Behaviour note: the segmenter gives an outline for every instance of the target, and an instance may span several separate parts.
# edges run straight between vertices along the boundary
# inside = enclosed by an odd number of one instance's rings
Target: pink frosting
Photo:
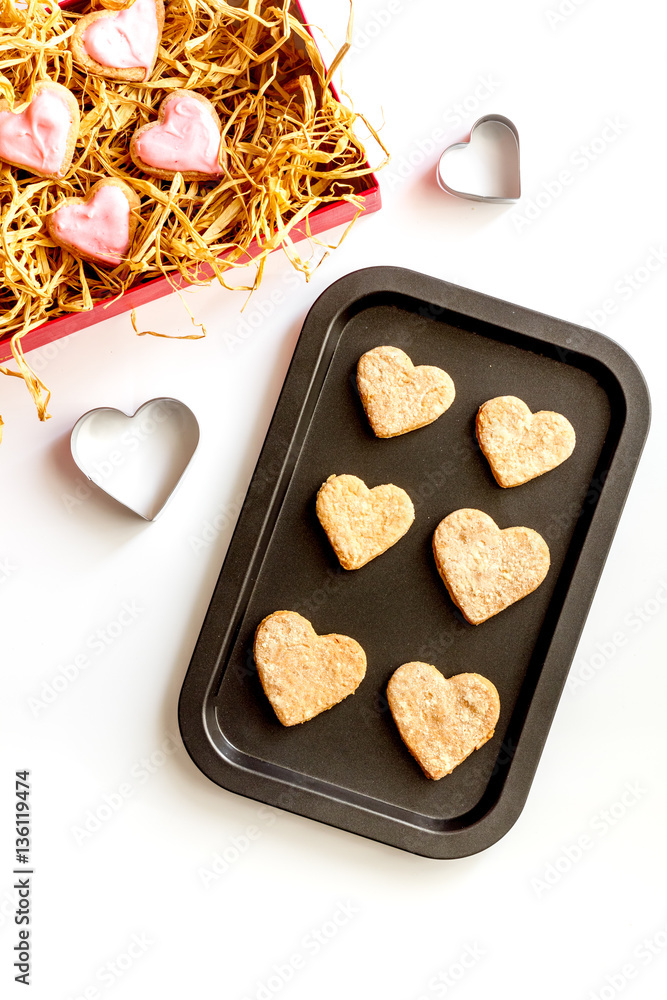
[[[160,170],[203,173],[218,177],[223,173],[218,163],[218,154],[221,137],[216,123],[204,104],[194,98],[177,96],[164,104],[164,122],[155,125],[140,134],[136,141],[136,149],[140,158],[145,164]]]
[[[60,169],[66,156],[69,131],[72,125],[72,114],[66,101],[60,93],[49,88],[42,88],[35,96],[28,108],[19,115],[8,111],[0,112],[0,158],[48,174],[63,176]]]
[[[129,249],[129,229],[130,207],[124,192],[115,185],[107,185],[99,188],[88,202],[66,203],[51,215],[51,224],[54,233],[60,241],[67,243],[105,264],[118,265]]]
[[[153,63],[158,42],[159,30],[155,0],[135,0],[134,4],[129,8],[111,16],[104,16],[93,20],[83,34],[82,41],[87,54],[94,60],[104,66],[121,69],[132,68],[144,68],[147,76]]]

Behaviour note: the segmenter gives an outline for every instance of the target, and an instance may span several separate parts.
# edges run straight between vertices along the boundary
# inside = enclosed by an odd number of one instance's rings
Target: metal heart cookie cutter
[[[87,478],[114,499],[146,520],[153,521],[163,509],[181,480],[197,448],[200,434],[198,422],[190,409],[177,399],[165,397],[147,401],[131,416],[117,409],[106,407],[91,410],[80,417],[71,432],[71,450],[74,461]]]
[[[521,194],[519,136],[515,125],[504,116],[491,114],[478,119],[473,125],[468,139],[452,144],[443,151],[437,166],[437,180],[440,187],[449,194],[474,201],[500,204],[517,202]]]

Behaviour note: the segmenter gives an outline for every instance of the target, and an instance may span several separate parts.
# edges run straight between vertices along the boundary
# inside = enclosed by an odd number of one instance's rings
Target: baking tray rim
[[[178,713],[182,739],[193,762],[211,780],[230,791],[428,858],[447,859],[469,856],[492,846],[510,830],[523,810],[560,698],[641,454],[650,424],[650,400],[645,380],[635,361],[619,344],[599,332],[424,274],[392,265],[359,269],[337,280],[320,295],[307,314],[225,558],[181,690]],[[210,695],[220,682],[224,649],[229,646],[233,623],[238,620],[241,597],[232,599],[225,638],[219,625],[220,613],[214,609],[226,589],[236,592],[227,577],[234,573],[246,590],[248,573],[262,541],[259,535],[249,557],[238,543],[253,517],[258,520],[253,486],[263,465],[272,462],[278,429],[280,441],[290,440],[291,463],[284,463],[271,496],[260,504],[265,514],[282,503],[281,482],[289,480],[307,431],[308,420],[299,440],[297,435],[305,413],[312,412],[326,377],[325,349],[333,337],[332,357],[344,325],[342,320],[363,310],[380,296],[425,302],[437,313],[458,315],[560,351],[562,361],[583,359],[610,374],[625,399],[625,417],[606,477],[588,525],[568,588],[516,743],[511,752],[497,798],[478,816],[472,816],[467,824],[446,820],[439,829],[416,825],[351,801],[348,791],[340,799],[308,786],[308,779],[299,786],[226,757],[214,743],[215,709]],[[211,637],[218,648],[214,671],[205,648]],[[563,645],[566,649],[567,669],[563,669]],[[580,568],[582,564],[588,568],[583,580]]]

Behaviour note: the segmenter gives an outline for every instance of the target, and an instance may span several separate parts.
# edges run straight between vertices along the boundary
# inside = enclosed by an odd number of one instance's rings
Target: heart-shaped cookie
[[[134,190],[119,180],[108,178],[97,182],[90,190],[85,198],[66,198],[46,220],[47,229],[53,241],[66,249],[75,256],[115,268],[127,255],[133,239],[137,224],[140,199]]]
[[[366,656],[363,649],[355,640],[343,635],[334,634],[318,636],[309,621],[295,612],[277,611],[265,618],[257,628],[254,643],[254,656],[262,686],[280,722],[285,726],[292,726],[306,721],[337,704],[353,693],[364,678],[366,670]]]
[[[184,90],[175,90],[164,99],[158,111],[158,121],[144,126],[133,135],[130,144],[130,154],[135,164],[144,172],[152,176],[168,179],[173,178],[176,172],[180,172],[185,180],[203,180],[219,178],[224,173],[219,161],[221,138],[221,123],[213,105],[200,94]]]
[[[128,82],[143,82],[149,79],[156,60],[164,26],[165,14],[163,0],[135,0],[131,5],[120,11],[104,10],[92,12],[79,19],[70,40],[70,47],[74,60],[90,73],[112,79]]]
[[[60,179],[66,175],[70,167],[79,131],[80,119],[79,106],[73,94],[63,85],[43,80],[35,85],[31,102],[22,112],[13,112],[7,100],[0,100],[0,160],[28,171],[39,176]]]
[[[501,487],[513,487],[527,482],[553,469],[569,458],[574,449],[576,441],[575,431],[568,419],[559,413],[551,411],[539,411],[533,414],[523,401],[515,396],[500,396],[485,402],[479,409],[476,420],[476,434],[481,449],[488,461],[495,479]]]
[[[405,490],[391,484],[377,486],[370,490],[362,480],[352,475],[331,475],[317,492],[316,513],[343,568],[347,570],[358,569],[393,546],[407,531],[414,520],[415,513],[411,499]]]
[[[438,367],[423,365],[415,367],[407,354],[398,348],[387,346],[379,346],[365,353],[359,360],[357,368],[357,384],[363,406],[376,437],[388,438],[403,434],[431,423],[450,407],[455,397],[454,383],[448,374]]]
[[[497,690],[490,680],[476,673],[462,673],[447,679],[432,665],[421,662],[409,662],[399,667],[392,676],[387,687],[387,695],[389,706],[403,741],[428,778],[437,780],[450,773],[475,750],[479,748],[493,736],[499,716],[500,704]]]
[[[512,527],[501,530],[489,515],[477,509],[460,509],[445,517],[436,528],[433,538],[433,549],[437,568],[453,601],[461,611],[468,622],[475,625],[480,624],[534,591],[546,577],[550,564],[550,554],[547,544],[539,533],[527,527]]]

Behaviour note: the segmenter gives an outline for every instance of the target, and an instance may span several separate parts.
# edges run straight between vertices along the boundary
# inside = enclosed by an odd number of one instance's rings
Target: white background
[[[72,336],[53,351],[35,352],[34,362],[53,393],[50,421],[40,425],[19,379],[0,384],[6,437],[1,446],[2,763],[0,841],[0,972],[3,994],[50,1000],[97,997],[329,1000],[343,996],[409,1000],[447,996],[664,998],[667,958],[665,756],[667,551],[665,517],[667,435],[665,313],[666,241],[664,10],[658,0],[526,0],[447,3],[431,0],[356,0],[356,41],[344,78],[356,107],[378,125],[394,159],[382,174],[383,210],[359,223],[308,284],[296,279],[283,255],[273,255],[263,286],[240,315],[245,296],[215,288],[194,291],[187,300],[209,335],[198,343],[136,338],[125,315]],[[451,862],[428,861],[255,803],[220,789],[198,772],[178,742],[176,707],[181,683],[304,317],[318,294],[340,275],[373,264],[405,265],[583,325],[596,325],[632,353],[649,379],[653,400],[653,427],[571,673],[584,682],[565,691],[525,809],[506,838],[479,856]],[[103,404],[133,412],[145,399],[170,394],[190,405],[201,423],[201,445],[183,484],[160,520],[148,525],[97,493],[89,495],[69,453],[69,432],[82,412]],[[511,117],[521,133],[524,196],[516,208],[479,205],[447,197],[434,186],[434,166],[441,147],[466,135],[474,119],[491,111]],[[33,992],[12,983],[12,777],[21,768],[32,769],[34,831]],[[140,309],[140,325],[174,335],[192,329],[177,297]],[[309,0],[305,10],[336,42],[343,38],[348,7],[343,0]],[[90,664],[43,709],[31,703],[82,653]],[[99,829],[83,839],[79,830],[123,786],[132,793]],[[119,636],[99,652],[94,634],[114,626],[124,604],[136,606]],[[231,860],[226,871],[203,883],[221,855]],[[221,511],[223,529],[196,544]],[[565,169],[572,180],[560,193],[555,182]]]

